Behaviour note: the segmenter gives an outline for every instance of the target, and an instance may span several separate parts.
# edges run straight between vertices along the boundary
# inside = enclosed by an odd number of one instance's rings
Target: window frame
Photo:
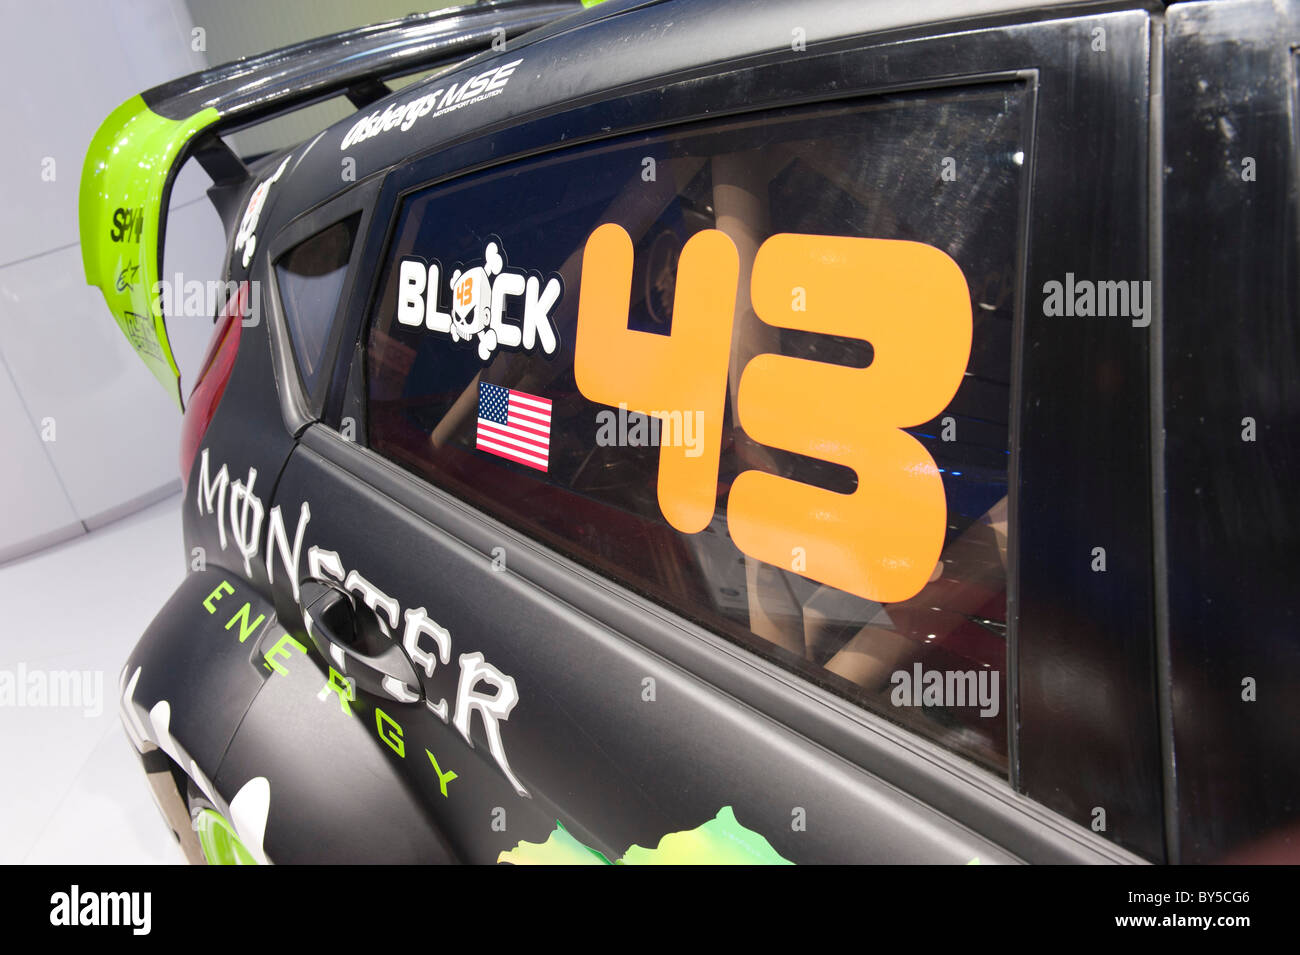
[[[700,604],[683,590],[675,590],[665,579],[630,570],[627,562],[597,555],[564,530],[540,527],[519,513],[492,507],[493,494],[476,489],[477,482],[448,471],[438,455],[415,450],[395,453],[385,458],[412,471],[418,477],[466,501],[544,545],[550,547],[625,588],[646,595],[668,611],[691,620],[759,654],[769,656],[775,664],[796,677],[822,687],[871,712],[885,716],[924,737],[937,740],[945,736],[943,722],[956,720],[963,733],[978,734],[978,740],[964,748],[956,742],[952,750],[992,773],[1006,772],[996,765],[998,758],[1008,759],[1007,753],[995,753],[998,745],[1005,747],[1010,732],[1002,710],[991,728],[979,718],[966,723],[959,712],[948,708],[937,719],[916,709],[890,710],[890,685],[871,689],[810,659],[799,659],[780,649],[781,645],[752,631],[743,620],[705,602]],[[740,119],[759,117],[759,134],[765,138],[775,130],[782,130],[783,140],[800,147],[825,141],[827,122],[846,136],[858,137],[852,141],[855,147],[875,149],[871,125],[882,113],[890,123],[904,123],[909,135],[927,135],[930,122],[954,108],[963,109],[968,98],[980,104],[975,109],[1014,109],[1011,121],[1006,124],[1005,133],[1017,137],[1016,142],[1024,145],[1031,134],[1034,92],[1028,78],[1020,77],[1009,82],[1003,76],[977,76],[967,83],[947,84],[939,90],[923,89],[922,98],[881,102],[874,97],[845,97],[828,104],[821,101],[802,107],[746,112]],[[662,155],[659,177],[672,180],[666,155],[673,152],[675,141],[697,144],[698,149],[687,148],[696,160],[712,155],[705,144],[719,144],[718,155],[736,148],[723,124],[737,120],[737,116],[711,117],[701,122],[677,124],[634,135],[631,139],[609,137],[490,168],[486,174],[506,169],[511,190],[542,186],[542,195],[549,195],[550,188],[563,189],[563,181],[572,179],[567,163],[579,165],[611,161],[603,150],[612,149],[623,163],[634,163],[640,154]],[[996,198],[1013,202],[993,202],[982,193],[981,214],[989,214],[999,228],[1008,227],[1011,231],[1005,257],[995,259],[999,268],[1014,260],[1026,225],[1021,211],[1026,184],[1023,168],[1012,165],[1011,151],[1020,147],[1003,142],[1008,186]],[[441,198],[443,190],[458,191],[477,174],[467,173],[404,192],[395,207],[398,224],[408,231],[421,219],[437,223],[449,213]],[[558,434],[552,436],[554,442],[549,470],[545,474],[512,469],[515,481],[522,483],[545,485],[551,492],[568,493],[559,446],[562,440]],[[999,376],[1011,373],[1017,326],[1010,303],[1005,314],[1013,316],[1009,328],[1005,318],[999,318],[998,341]],[[627,519],[651,536],[679,537],[657,508],[652,514],[627,513]],[[531,361],[553,362],[566,368],[560,378],[567,381],[572,371],[572,328],[566,324],[559,336],[564,343],[555,355],[532,354]],[[372,307],[361,341],[362,351],[372,345],[375,331],[381,323],[387,336],[399,335],[399,326],[392,323],[392,311],[379,312]],[[992,650],[986,659],[995,666],[1005,691],[1010,653],[1004,633],[999,654]],[[1015,403],[1009,377],[1000,413],[1006,416],[1006,453],[1014,444],[1010,413]],[[605,493],[576,493],[596,506],[619,510],[622,506]],[[418,244],[402,248],[400,257],[442,255],[438,250]],[[568,211],[544,199],[548,223],[563,221]],[[654,501],[654,476],[624,487],[633,488]],[[934,428],[942,415],[957,414],[962,392],[960,387],[952,400],[930,423]],[[631,173],[625,180],[619,177],[619,197],[626,197],[637,188]],[[731,416],[722,440],[725,446],[743,429]],[[988,237],[984,231],[964,232],[967,247],[982,244]],[[911,218],[911,202],[903,206],[888,206],[901,221]],[[562,512],[576,503],[576,498],[552,501],[552,509]],[[749,468],[739,458],[729,459],[724,450],[723,471],[730,467]],[[894,606],[893,610],[924,599],[926,591],[922,590]],[[1008,459],[999,459],[998,464],[1009,489],[1011,476]],[[971,458],[956,464],[946,461],[959,472],[978,467]],[[382,432],[376,422],[367,420],[364,427],[369,439]],[[971,268],[972,281],[987,273],[988,261]],[[897,237],[926,242],[930,237],[917,230]],[[839,228],[813,225],[799,231],[835,233]],[[943,452],[930,445],[926,450],[936,458],[942,470],[945,463]],[[444,264],[462,261],[464,249],[440,259]],[[472,195],[481,196],[494,189],[491,185],[476,184]],[[582,395],[593,413],[608,406]],[[396,249],[388,248],[389,276],[398,258]],[[946,578],[958,587],[968,584],[970,579],[960,575]],[[943,558],[952,557],[949,547],[957,542],[955,536],[944,541]],[[803,580],[812,587],[832,586],[804,574]],[[520,249],[511,245],[508,232],[503,231],[508,253],[516,256]],[[720,505],[714,517],[718,523],[724,523],[725,505]],[[538,393],[555,397],[557,410],[567,403],[548,390]],[[806,482],[807,476],[783,473],[785,479]],[[412,202],[423,209],[423,215],[413,219]],[[564,259],[581,247],[566,244]],[[926,430],[921,424],[902,429],[906,433]],[[872,203],[864,197],[859,208],[864,214]],[[966,262],[961,251],[954,245],[951,254]],[[488,471],[499,466],[485,459],[481,462]],[[853,598],[845,591],[836,589],[836,593],[873,604],[864,597]],[[979,661],[968,657],[967,666],[978,669]],[[743,286],[737,293],[748,300],[749,289]],[[576,308],[576,298],[570,290],[569,308]],[[484,365],[484,381],[496,380],[486,373],[490,365]],[[457,440],[457,457],[467,449]],[[401,332],[422,335],[422,331],[401,328]],[[856,620],[859,627],[868,623],[865,615]],[[472,435],[474,418],[470,417],[466,426]],[[774,232],[789,231],[789,226],[773,227]],[[980,312],[976,310],[973,323],[978,329]],[[789,202],[798,193],[788,193],[784,201]],[[934,155],[935,169],[939,169],[939,154]],[[956,520],[956,511],[949,511],[950,522]],[[735,546],[729,534],[725,535],[728,545]],[[1000,693],[1000,703],[1006,704],[1005,692]],[[969,362],[975,363],[976,355],[972,349]],[[974,529],[979,519],[970,522],[969,529]],[[947,251],[941,240],[935,240],[942,250]],[[565,274],[566,288],[573,278]],[[365,441],[366,446],[375,449],[370,440]],[[978,288],[971,288],[971,294],[979,294]],[[976,370],[973,365],[967,365],[973,375]],[[927,667],[940,665],[929,660]],[[556,424],[557,431],[563,430],[563,424]],[[852,168],[846,163],[841,172]],[[977,336],[976,343],[987,341]],[[380,288],[386,282],[381,275]],[[863,157],[853,153],[858,162]],[[467,261],[473,261],[471,250]],[[961,613],[946,607],[950,613]]]
[[[376,201],[382,182],[381,176],[373,176],[344,193],[297,216],[277,232],[268,248],[263,274],[268,294],[262,297],[266,306],[273,360],[277,374],[282,410],[287,425],[295,435],[309,423],[321,418],[338,373],[339,352],[347,330],[350,304],[359,287],[365,287],[359,267],[376,209]],[[354,215],[359,216],[343,283],[320,361],[314,388],[307,387],[297,360],[276,272],[276,262],[300,244]]]

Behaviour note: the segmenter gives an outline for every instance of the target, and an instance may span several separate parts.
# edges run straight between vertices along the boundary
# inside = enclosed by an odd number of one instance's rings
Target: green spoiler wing
[[[84,163],[79,195],[79,226],[84,269],[87,283],[99,287],[117,324],[153,374],[181,407],[180,374],[173,356],[156,290],[161,264],[161,237],[174,162],[192,138],[219,118],[217,109],[209,107],[184,120],[170,120],[151,111],[137,95],[114,110],[94,135]]]
[[[183,406],[179,375],[156,292],[170,189],[174,172],[192,154],[212,173],[215,190],[237,195],[248,182],[248,170],[215,135],[267,120],[337,94],[345,94],[359,110],[391,92],[381,80],[453,65],[474,53],[488,49],[500,36],[515,37],[582,8],[578,0],[497,0],[493,3],[434,11],[314,39],[182,77],[128,100],[110,114],[93,138],[85,160],[79,195],[79,223],[84,269],[88,284],[99,287],[118,325],[142,359],[179,406]]]

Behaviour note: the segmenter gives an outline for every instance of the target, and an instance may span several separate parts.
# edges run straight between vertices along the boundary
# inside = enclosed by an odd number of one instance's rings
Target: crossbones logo
[[[503,271],[505,263],[496,241],[491,241],[486,246],[484,264],[464,271],[457,269],[450,278],[453,295],[450,335],[454,341],[468,341],[477,334],[479,359],[486,362],[498,346],[497,334],[491,326],[491,280]]]

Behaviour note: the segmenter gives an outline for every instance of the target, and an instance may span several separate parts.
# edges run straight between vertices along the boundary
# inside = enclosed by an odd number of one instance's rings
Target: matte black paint
[[[490,757],[480,722],[473,722],[474,749],[420,704],[400,705],[371,697],[357,707],[370,721],[376,705],[403,724],[406,756],[395,762],[469,862],[490,862],[520,840],[543,842],[557,821],[613,860],[634,843],[653,847],[666,834],[700,825],[729,804],[743,824],[763,834],[783,856],[796,861],[964,863],[976,856],[988,862],[1010,858],[997,847],[755,712],[511,572],[494,572],[491,555],[477,551],[393,501],[383,490],[387,482],[347,473],[342,454],[330,459],[300,445],[283,476],[276,502],[295,513],[302,498],[313,506],[308,541],[338,550],[346,568],[357,567],[405,608],[422,606],[451,633],[451,663],[424,681],[426,697],[454,704],[460,654],[477,651],[516,680],[521,700],[502,727],[506,755],[531,796],[520,799]],[[461,773],[444,798],[423,752],[427,746],[442,766]],[[510,824],[505,834],[491,830],[491,811],[504,806]],[[815,822],[804,832],[791,829],[796,806]],[[655,679],[656,701],[642,700],[642,680]],[[263,770],[273,779],[274,751],[269,750]],[[331,447],[345,454],[351,447],[337,438]]]
[[[296,655],[285,664],[289,674],[268,676],[264,689],[252,704],[213,782],[227,801],[251,778],[265,775],[272,785],[265,848],[270,860],[280,863],[312,863],[395,864],[456,862],[464,859],[432,823],[420,799],[388,757],[393,754],[375,737],[372,711],[354,708],[354,716],[344,716],[334,694],[321,701],[315,697],[324,680],[311,662]],[[425,760],[422,752],[415,751],[408,758]]]
[[[210,774],[218,766],[245,713],[264,683],[265,675],[249,663],[250,654],[260,635],[273,623],[273,607],[236,574],[215,568],[189,574],[157,615],[128,658],[122,675],[128,682],[139,668],[140,674],[131,698],[144,715],[163,699],[171,704],[170,730],[197,764]],[[256,636],[250,636],[243,645],[238,641],[239,625],[228,631],[224,627],[246,601],[252,604],[248,620],[267,617]],[[234,591],[212,602],[215,613],[205,611],[204,602],[224,580]]]
[[[229,631],[193,640],[212,575],[243,567],[216,539],[215,517],[197,517],[193,474],[184,509],[186,548],[204,547],[211,571],[191,575],[142,640],[132,662],[191,674],[190,683],[140,686],[136,699],[219,696],[172,726],[227,799],[253,774],[274,780],[268,848],[274,859],[494,860],[501,848],[544,838],[556,819],[608,855],[706,821],[724,804],[794,861],[1131,860],[1084,829],[1095,806],[1107,810],[1107,838],[1161,860],[1163,815],[1177,811],[1188,860],[1256,835],[1242,817],[1280,825],[1294,818],[1294,724],[1206,700],[1237,699],[1239,670],[1295,685],[1294,615],[1283,590],[1296,553],[1296,514],[1273,475],[1294,471],[1294,447],[1262,437],[1272,462],[1228,453],[1245,403],[1257,408],[1262,436],[1295,428],[1295,62],[1268,6],[1251,1],[1175,7],[1170,19],[1167,215],[1165,362],[1169,625],[1175,687],[1178,806],[1163,806],[1157,704],[1153,531],[1147,331],[1115,319],[1047,319],[1040,308],[1043,282],[1064,277],[1150,279],[1147,177],[1149,15],[1075,4],[1056,22],[1052,7],[1008,3],[812,4],[671,2],[612,2],[516,42],[503,56],[525,60],[503,95],[403,132],[387,132],[351,149],[359,178],[385,177],[356,270],[368,281],[382,268],[387,224],[402,192],[442,177],[581,140],[729,112],[892,89],[1013,76],[1029,78],[1039,96],[1022,303],[1016,554],[1024,555],[1011,619],[1018,666],[1015,785],[1078,827],[934,747],[829,697],[527,541],[311,422],[321,409],[336,422],[370,290],[358,280],[341,324],[334,392],[305,397],[269,322],[244,330],[236,370],[204,444],[234,479],[257,467],[259,496],[294,516],[302,499],[313,504],[308,534],[410,607],[424,605],[452,633],[453,659],[428,688],[446,697],[458,654],[476,649],[518,681],[522,700],[503,730],[511,763],[534,797],[518,799],[476,735],[473,748],[419,705],[379,704],[406,729],[407,756],[399,758],[375,736],[373,702],[359,701],[350,720],[314,699],[324,677],[306,658],[269,682]],[[348,119],[297,150],[263,212],[259,233],[273,243],[293,220],[352,188],[337,176]],[[1205,148],[1220,113],[1247,131],[1270,202],[1233,199]],[[1232,56],[1202,49],[1218,31],[1227,46],[1243,9],[1255,37],[1222,86],[1198,89],[1211,56],[1223,69]],[[1238,223],[1240,249],[1195,241],[1203,220]],[[462,775],[443,798],[422,748]],[[1240,570],[1222,603],[1205,603],[1234,557]],[[272,595],[261,561],[236,591]],[[493,574],[488,554],[494,541],[509,547],[511,573]],[[301,633],[279,577],[274,598],[290,631]],[[1223,746],[1236,746],[1235,787],[1222,787]],[[1222,434],[1208,441],[1199,420],[1227,407]],[[789,54],[792,19],[807,30],[808,54]],[[656,676],[660,702],[642,704],[637,689],[643,676]],[[792,807],[808,810],[808,833],[790,830]],[[221,754],[253,692],[258,696],[223,760]],[[1090,570],[1092,546],[1107,548],[1107,572]],[[483,54],[450,80],[479,72],[498,55]],[[506,834],[487,824],[496,806],[507,808]],[[1107,29],[1107,52],[1089,49],[1097,26]],[[1262,650],[1223,637],[1258,632]],[[1198,493],[1207,475],[1222,483],[1213,496]],[[1225,500],[1262,503],[1222,512]],[[950,28],[917,26],[960,15]],[[1227,716],[1210,725],[1199,708]],[[251,276],[268,275],[263,253]]]

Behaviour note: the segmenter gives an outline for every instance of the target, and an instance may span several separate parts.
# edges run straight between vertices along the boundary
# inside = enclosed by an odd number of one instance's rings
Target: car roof
[[[960,31],[999,22],[1035,20],[1153,6],[1145,3],[1087,2],[1062,3],[1055,0],[875,0],[805,0],[794,6],[786,0],[609,0],[595,7],[554,21],[504,45],[506,50],[481,52],[448,70],[380,99],[297,148],[286,182],[297,184],[295,206],[308,209],[346,191],[351,184],[476,133],[486,133],[604,93],[789,49],[796,29],[807,49],[831,40],[892,34],[940,25]],[[358,141],[347,134],[363,119],[391,114],[431,95],[441,96],[487,72],[512,66],[512,71],[499,94],[440,115],[436,109],[401,130],[400,124]],[[345,182],[337,173],[343,157],[353,161],[352,177]]]

